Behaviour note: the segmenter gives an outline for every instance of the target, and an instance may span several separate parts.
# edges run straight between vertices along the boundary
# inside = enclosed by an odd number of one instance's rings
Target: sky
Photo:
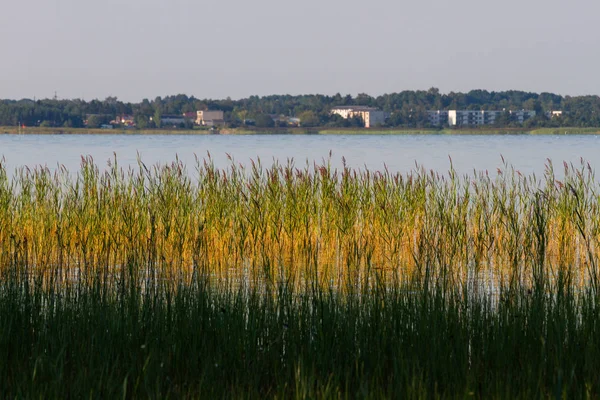
[[[132,102],[180,93],[199,98],[243,98],[253,95],[288,94],[369,94],[373,96],[406,90],[425,90],[436,86],[443,93],[476,89],[551,92],[566,95],[600,94],[600,2],[596,0],[506,0],[502,1],[462,0],[301,0],[213,0],[1,0],[0,25],[0,99],[36,98],[60,98],[103,99],[110,95]]]

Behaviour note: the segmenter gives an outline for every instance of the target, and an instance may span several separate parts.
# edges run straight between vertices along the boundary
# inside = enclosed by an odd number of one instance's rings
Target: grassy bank
[[[387,128],[371,128],[367,129],[362,128],[358,129],[320,129],[319,134],[346,135],[356,134],[393,135],[494,135],[517,134],[526,134],[530,133],[522,128],[482,128],[462,129],[458,128],[432,129],[409,129]]]
[[[108,129],[64,128],[30,127],[23,128],[13,127],[0,127],[0,134],[90,134],[155,135],[186,135],[207,134],[254,135],[313,135],[317,134],[326,135],[508,135],[532,134],[539,135],[562,135],[589,134],[596,135],[600,134],[600,128],[574,128],[570,127],[550,128],[541,128],[529,130],[521,128],[472,128],[468,129],[462,128],[429,129],[389,128],[325,128],[321,127],[311,128],[299,128],[295,127],[285,128],[225,128],[215,131],[206,129]]]
[[[209,134],[214,133],[207,129],[121,129],[104,129],[72,128],[30,127],[21,128],[14,126],[8,127],[0,127],[0,134],[21,134],[58,135],[87,134],[113,135],[117,134],[122,135],[169,135]]]
[[[600,135],[600,128],[583,128],[561,127],[558,128],[541,128],[531,131],[532,134],[553,135],[560,135],[579,134],[583,134]]]
[[[445,176],[421,169],[406,175],[377,171],[334,170],[328,165],[262,165],[257,161],[246,168],[233,162],[228,169],[216,169],[210,159],[198,161],[191,174],[179,163],[122,171],[115,159],[103,174],[88,157],[77,172],[24,169],[10,178],[0,165],[0,360],[0,397],[201,397],[297,398],[468,397],[596,397],[600,394],[599,275],[600,236],[599,187],[589,165],[564,165],[565,178],[558,182],[549,163],[543,177],[524,176],[507,166],[492,175],[457,176],[452,170]]]

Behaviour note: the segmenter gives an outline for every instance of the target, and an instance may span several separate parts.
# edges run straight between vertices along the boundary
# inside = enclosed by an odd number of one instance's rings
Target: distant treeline
[[[91,115],[95,125],[109,122],[118,116],[127,115],[133,116],[137,127],[142,129],[156,127],[155,121],[161,121],[160,115],[180,114],[209,109],[224,110],[225,123],[231,127],[241,126],[250,121],[257,126],[267,127],[285,123],[285,119],[273,120],[272,116],[297,117],[303,126],[344,127],[360,126],[361,120],[345,120],[336,115],[330,115],[329,111],[333,106],[360,105],[376,107],[390,114],[385,125],[391,127],[428,128],[427,110],[449,109],[500,110],[536,110],[537,116],[524,122],[525,127],[552,127],[557,126],[600,127],[600,96],[563,96],[550,93],[534,93],[518,91],[491,92],[484,90],[474,90],[467,93],[440,93],[438,89],[432,88],[426,91],[406,91],[373,97],[366,94],[360,94],[355,97],[348,95],[288,95],[254,96],[238,100],[226,99],[220,100],[200,99],[180,94],[152,100],[145,99],[139,103],[122,102],[115,97],[109,97],[104,100],[85,101],[80,99],[66,100],[51,99],[37,100],[0,100],[0,126],[16,126],[83,127]],[[552,110],[564,111],[562,116],[550,119],[543,114]],[[518,126],[517,122],[500,120],[501,126]]]

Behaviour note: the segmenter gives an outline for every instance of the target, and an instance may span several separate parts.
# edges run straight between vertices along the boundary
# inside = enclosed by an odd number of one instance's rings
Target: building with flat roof
[[[369,128],[376,125],[385,123],[385,113],[382,111],[376,108],[365,106],[339,106],[331,109],[330,113],[339,115],[345,119],[356,117],[361,118],[364,122],[365,128]]]
[[[532,110],[521,110],[517,111],[510,111],[511,117],[513,119],[521,124],[528,119],[532,118],[536,116],[536,112]]]
[[[427,112],[428,117],[428,121],[431,125],[438,126],[446,125],[453,126],[469,126],[494,125],[497,121],[506,111],[494,110],[431,110]],[[532,110],[519,110],[515,111],[508,111],[512,120],[521,124],[527,120],[536,116],[536,112]]]
[[[208,126],[214,126],[215,124],[219,124],[224,120],[224,116],[223,111],[217,110],[200,110],[202,111],[197,111],[197,115],[196,122],[197,125]]]
[[[448,110],[448,118],[447,122],[449,126],[469,126],[490,125],[494,125],[497,119],[502,115],[503,111],[491,110]]]
[[[448,124],[448,111],[446,110],[429,110],[431,111],[427,111],[428,120],[429,124],[436,126],[439,126]]]

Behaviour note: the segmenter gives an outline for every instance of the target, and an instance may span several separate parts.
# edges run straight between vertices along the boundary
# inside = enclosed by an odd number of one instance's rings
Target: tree
[[[541,102],[537,99],[530,98],[524,102],[523,103],[523,109],[528,110],[532,110],[536,112],[536,114],[543,114],[543,110]]]
[[[141,129],[145,129],[149,127],[149,119],[146,115],[140,114],[136,114],[134,117],[135,125],[136,123],[137,128]]]
[[[363,93],[359,93],[355,99],[355,103],[359,105],[372,106],[373,104],[373,98],[367,94]]]
[[[345,126],[348,127],[364,127],[365,125],[363,118],[357,115],[355,115],[345,120]]]
[[[116,105],[118,101],[118,98],[115,96],[109,96],[105,98],[104,102],[108,105]]]
[[[346,122],[344,118],[337,114],[330,114],[332,115],[328,115],[323,118],[326,126],[335,127],[344,127]]]
[[[260,114],[255,117],[255,123],[257,127],[266,128],[274,127],[276,125],[275,124],[273,120],[269,115],[264,114]]]
[[[300,120],[300,125],[304,127],[312,127],[319,126],[320,122],[319,118],[314,111],[306,111],[298,115],[298,117]]]
[[[162,114],[159,108],[157,106],[153,117],[153,121],[156,127],[159,128],[162,126],[161,121]]]
[[[88,116],[87,125],[88,128],[99,128],[104,124],[108,123],[109,121],[109,117],[105,115],[101,115],[96,114]]]
[[[511,123],[512,117],[509,111],[508,110],[504,110],[495,120],[495,125],[501,127],[505,127],[507,126]]]

